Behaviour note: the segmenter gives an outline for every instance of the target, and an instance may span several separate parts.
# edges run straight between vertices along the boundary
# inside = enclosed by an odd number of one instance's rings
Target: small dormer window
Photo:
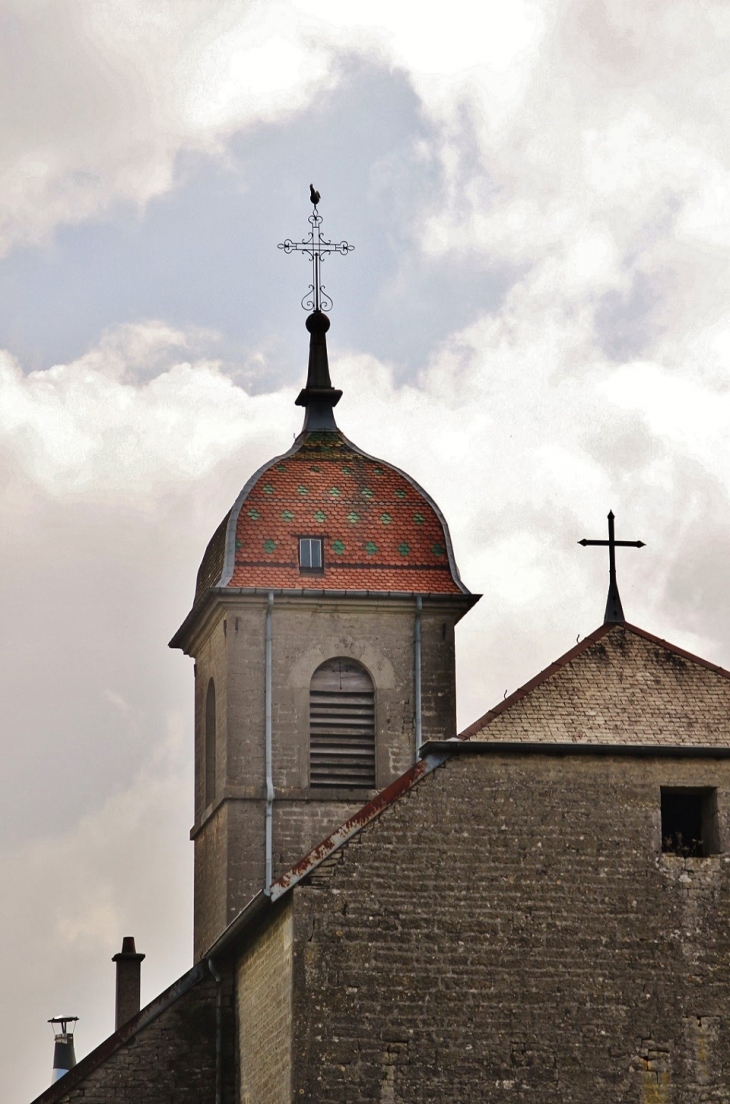
[[[323,543],[321,538],[316,538],[304,537],[299,539],[299,562],[300,570],[304,572],[322,573],[324,569],[323,558]]]

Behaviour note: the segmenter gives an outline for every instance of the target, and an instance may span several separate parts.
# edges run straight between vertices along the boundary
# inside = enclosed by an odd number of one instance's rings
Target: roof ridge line
[[[45,1089],[33,1100],[31,1104],[51,1104],[59,1100],[138,1032],[156,1019],[183,995],[204,978],[207,972],[207,963],[202,959],[196,963],[132,1017],[103,1040],[64,1075]]]
[[[521,686],[501,702],[487,711],[458,735],[460,740],[468,740],[470,736],[481,730],[494,719],[524,697],[532,690],[580,655],[593,643],[612,631],[619,627],[619,623],[604,623],[578,643]]]
[[[652,643],[656,644],[681,657],[713,671],[722,677],[730,679],[730,671],[683,649],[637,626],[627,622],[610,622],[603,624],[499,703],[487,711],[478,719],[457,735],[460,740],[467,740],[485,727],[538,686],[580,655],[591,645],[612,631],[627,630]]]
[[[624,627],[647,640],[660,645],[675,654],[690,661],[698,664],[730,680],[730,670],[703,658],[666,640],[626,621]]]

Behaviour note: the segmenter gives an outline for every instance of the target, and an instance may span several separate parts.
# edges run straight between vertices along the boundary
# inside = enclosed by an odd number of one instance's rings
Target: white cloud
[[[44,1021],[60,1013],[79,1015],[77,1045],[80,1057],[114,1030],[114,969],[110,961],[125,935],[135,934],[138,948],[149,956],[143,967],[143,999],[148,1000],[188,967],[190,951],[191,864],[181,841],[185,835],[191,779],[183,734],[187,726],[179,716],[169,718],[169,728],[145,766],[123,792],[108,797],[99,809],[70,825],[59,825],[53,835],[17,846],[0,848],[0,870],[5,888],[0,905],[0,918],[5,946],[14,950],[2,961],[6,992],[13,995],[0,1011],[0,1024],[13,1056],[3,1063],[2,1102],[35,1097],[50,1083],[52,1036]]]
[[[339,58],[353,51],[406,71],[434,128],[445,183],[411,219],[423,252],[504,265],[515,274],[502,302],[436,349],[416,384],[397,386],[386,366],[354,349],[334,365],[341,427],[361,446],[409,470],[438,500],[450,521],[464,579],[486,597],[459,627],[461,718],[465,724],[601,621],[607,568],[599,550],[577,548],[580,536],[600,536],[609,506],[616,511],[620,536],[646,539],[647,548],[621,556],[620,583],[628,617],[727,666],[730,656],[727,396],[730,148],[725,137],[730,84],[726,61],[730,15],[726,4],[644,3],[387,4],[379,2],[243,3],[6,0],[2,14],[0,91],[11,109],[0,129],[5,170],[0,188],[0,246],[39,239],[60,224],[102,216],[120,201],[141,204],[173,187],[180,150],[225,157],[227,137],[244,127],[296,114],[337,79]],[[124,925],[145,939],[148,977],[162,981],[178,968],[188,929],[180,921],[175,953],[164,959],[171,910],[188,906],[190,671],[164,644],[184,614],[204,545],[251,470],[288,445],[300,422],[289,390],[250,395],[236,387],[212,354],[216,336],[177,330],[162,320],[112,330],[82,357],[40,374],[0,353],[0,593],[8,641],[0,681],[8,732],[5,760],[14,829],[30,804],[17,796],[33,778],[32,816],[0,855],[10,893],[3,901],[7,945],[25,947],[6,988],[18,995],[3,1034],[12,1057],[84,977],[85,1023],[111,1015],[111,987],[101,977]],[[45,1060],[41,1042],[26,1058],[12,1100],[25,1094],[32,1062]]]
[[[113,203],[126,202],[140,206],[171,188],[175,181],[175,158],[185,150],[224,155],[223,141],[234,131],[258,122],[284,118],[306,106],[314,92],[333,83],[328,36],[314,35],[311,20],[282,3],[263,4],[226,0],[213,6],[196,0],[127,0],[90,4],[61,0],[51,5],[40,0],[7,0],[0,18],[1,91],[7,109],[0,131],[3,173],[0,188],[0,249],[22,242],[39,240],[57,225],[105,215]]]
[[[241,440],[242,427],[249,427],[249,450],[265,441],[281,416],[284,399],[249,395],[237,388],[215,362],[178,360],[142,384],[135,382],[140,371],[154,373],[161,352],[185,353],[186,336],[156,322],[125,328],[104,338],[100,345],[74,363],[24,375],[19,365],[7,353],[0,356],[0,391],[4,398],[4,445],[8,463],[28,476],[35,485],[53,494],[103,490],[132,497],[138,506],[157,500],[163,491],[209,475]]]

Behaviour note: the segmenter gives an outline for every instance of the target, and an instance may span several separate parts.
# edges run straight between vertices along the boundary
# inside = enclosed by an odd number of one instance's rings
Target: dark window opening
[[[707,788],[661,788],[662,851],[666,853],[684,857],[702,857],[719,853],[717,805],[716,790]]]
[[[373,684],[367,671],[356,661],[341,658],[327,661],[316,670],[310,683],[310,783],[311,787],[375,788],[375,709]]]
[[[323,572],[323,543],[321,538],[299,538],[299,566],[302,571]]]
[[[215,796],[216,776],[216,698],[214,681],[211,677],[208,684],[205,711],[205,761],[204,765],[205,771],[205,807],[209,806],[213,801]]]

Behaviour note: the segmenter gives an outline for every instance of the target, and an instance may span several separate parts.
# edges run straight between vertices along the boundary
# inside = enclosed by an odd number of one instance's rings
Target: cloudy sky
[[[730,10],[723,0],[450,0],[306,0],[0,0],[0,567],[3,733],[0,929],[4,1001],[0,1013],[0,1104],[32,1098],[49,1080],[53,1040],[45,1019],[62,1011],[79,1015],[78,1052],[83,1055],[113,1029],[113,954],[131,932],[145,953],[143,999],[149,999],[190,965],[192,664],[165,645],[189,608],[198,561],[211,533],[254,467],[289,445],[302,420],[292,401],[304,378],[306,262],[276,250],[276,242],[305,233],[310,179],[321,190],[326,232],[356,243],[355,253],[326,262],[326,283],[335,301],[329,340],[340,426],[360,446],[407,469],[435,496],[449,519],[463,578],[484,599],[459,628],[460,722],[466,724],[597,626],[605,603],[606,557],[575,542],[603,535],[607,510],[615,509],[619,537],[647,542],[620,555],[621,591],[628,620],[730,667],[728,379],[730,275]]]

